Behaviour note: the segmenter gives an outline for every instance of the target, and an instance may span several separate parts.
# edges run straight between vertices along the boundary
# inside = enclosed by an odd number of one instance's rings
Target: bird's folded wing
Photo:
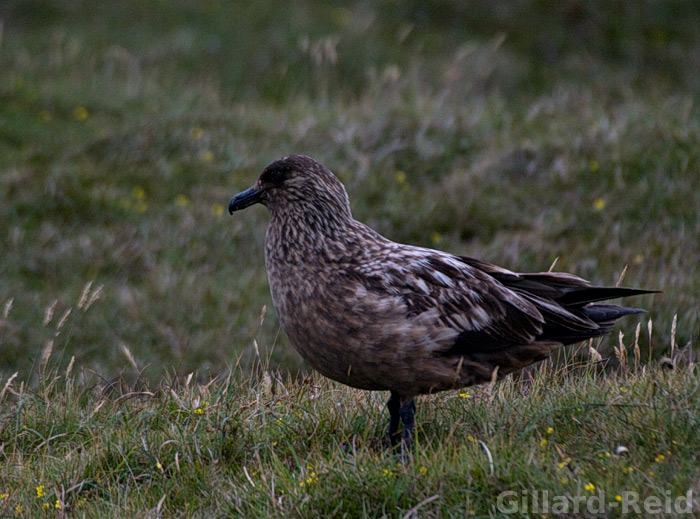
[[[555,304],[551,309],[545,300],[542,305],[506,287],[493,277],[479,269],[465,263],[455,256],[425,249],[410,247],[403,247],[386,255],[380,264],[365,263],[358,272],[357,280],[362,282],[367,290],[383,293],[388,297],[400,297],[405,306],[407,318],[415,318],[430,313],[436,315],[436,325],[454,329],[458,338],[455,343],[444,345],[445,351],[460,345],[492,350],[513,345],[530,344],[542,331],[546,314],[559,311]]]

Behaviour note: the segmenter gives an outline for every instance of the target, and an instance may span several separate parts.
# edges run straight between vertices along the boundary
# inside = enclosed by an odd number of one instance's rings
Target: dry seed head
[[[639,344],[639,339],[641,328],[641,322],[639,322],[636,327],[635,331],[634,350],[635,365],[639,367],[641,360],[641,354]]]
[[[72,308],[68,308],[64,313],[60,319],[56,329],[57,334],[65,324],[72,311]]]
[[[621,284],[625,276],[627,269],[627,265],[625,265],[617,281],[615,286],[619,287]]]
[[[12,308],[14,299],[12,296],[5,304],[3,315],[6,320]]]
[[[45,312],[45,316],[43,322],[44,326],[48,325],[51,321],[53,317],[55,309],[57,304],[57,300],[54,300],[47,308]]]
[[[14,374],[10,376],[5,385],[2,391],[0,391],[0,402],[1,402],[6,392],[7,392],[11,385],[14,379],[18,376],[18,372],[15,372]]]
[[[615,353],[619,360],[622,365],[626,365],[627,361],[627,351],[623,341],[624,334],[621,330],[619,333],[619,347],[614,348]]]
[[[54,339],[50,339],[46,344],[42,352],[41,359],[42,370],[45,371],[46,366],[54,347]]]
[[[671,337],[671,357],[675,356],[674,355],[674,351],[676,346],[676,339],[675,341],[676,334],[677,318],[677,314],[675,314],[672,322]]]
[[[134,357],[127,345],[125,343],[121,343],[121,348],[127,359],[133,368],[137,371],[138,371],[138,367]]]
[[[92,283],[92,281],[88,281],[85,285],[82,292],[77,306],[81,310],[85,305],[88,299],[89,294],[90,294]]]
[[[72,356],[68,366],[66,370],[65,378],[68,379],[72,371],[74,364],[75,360],[75,356]]]
[[[649,364],[650,362],[651,364],[652,344],[651,340],[652,338],[652,327],[653,327],[651,318],[649,320],[647,324],[648,340],[649,359],[648,357]]]
[[[268,372],[264,372],[262,378],[260,385],[260,389],[264,397],[269,398],[273,395],[273,381]]]
[[[94,302],[98,300],[100,296],[103,289],[104,285],[101,285],[97,287],[88,300],[85,306],[84,310],[87,311]]]
[[[592,344],[592,340],[589,341],[589,346],[588,351],[591,358],[594,362],[601,362],[603,359],[601,354],[594,348]]]

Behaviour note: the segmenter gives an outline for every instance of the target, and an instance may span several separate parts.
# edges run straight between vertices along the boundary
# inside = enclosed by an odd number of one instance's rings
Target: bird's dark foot
[[[390,415],[389,429],[387,436],[387,447],[394,448],[397,444],[400,438],[399,434],[400,412],[400,398],[397,393],[392,391],[389,399],[387,405]]]
[[[402,461],[406,461],[412,444],[415,427],[415,417],[416,407],[413,399],[407,400],[402,400],[398,394],[392,391],[387,405],[390,415],[390,419],[388,435],[388,444],[389,448],[394,449],[400,446]],[[399,434],[399,421],[403,427]]]

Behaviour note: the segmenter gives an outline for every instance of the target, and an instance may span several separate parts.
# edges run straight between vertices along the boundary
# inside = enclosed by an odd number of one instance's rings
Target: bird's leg
[[[388,437],[389,446],[394,447],[398,441],[398,430],[400,419],[400,412],[401,404],[399,395],[393,391],[392,391],[389,399],[387,403],[387,406],[390,413],[390,419]]]
[[[412,397],[408,402],[401,402],[401,405],[399,409],[399,415],[403,426],[402,437],[402,449],[409,449],[411,445],[415,427],[415,421],[414,419],[416,410],[416,406]]]

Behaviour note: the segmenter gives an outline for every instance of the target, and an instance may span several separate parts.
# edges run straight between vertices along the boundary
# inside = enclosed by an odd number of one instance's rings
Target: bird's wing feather
[[[594,286],[584,279],[569,273],[559,272],[516,273],[477,259],[461,256],[460,260],[469,265],[485,272],[513,290],[517,290],[553,300],[562,305],[570,305],[581,307],[590,303],[611,299],[659,292],[654,291],[615,286]]]
[[[416,247],[398,246],[381,255],[381,263],[364,262],[358,271],[359,277],[367,289],[390,293],[401,298],[405,305],[407,317],[415,317],[428,312],[436,312],[438,325],[455,330],[458,338],[449,344],[442,345],[444,352],[457,354],[481,351],[491,352],[533,343],[542,332],[546,320],[559,320],[564,326],[573,320],[575,327],[595,327],[594,323],[583,317],[572,315],[556,303],[540,296],[509,288],[499,281],[487,271],[466,263],[459,257],[437,251]],[[504,269],[498,269],[501,275],[519,276]]]

